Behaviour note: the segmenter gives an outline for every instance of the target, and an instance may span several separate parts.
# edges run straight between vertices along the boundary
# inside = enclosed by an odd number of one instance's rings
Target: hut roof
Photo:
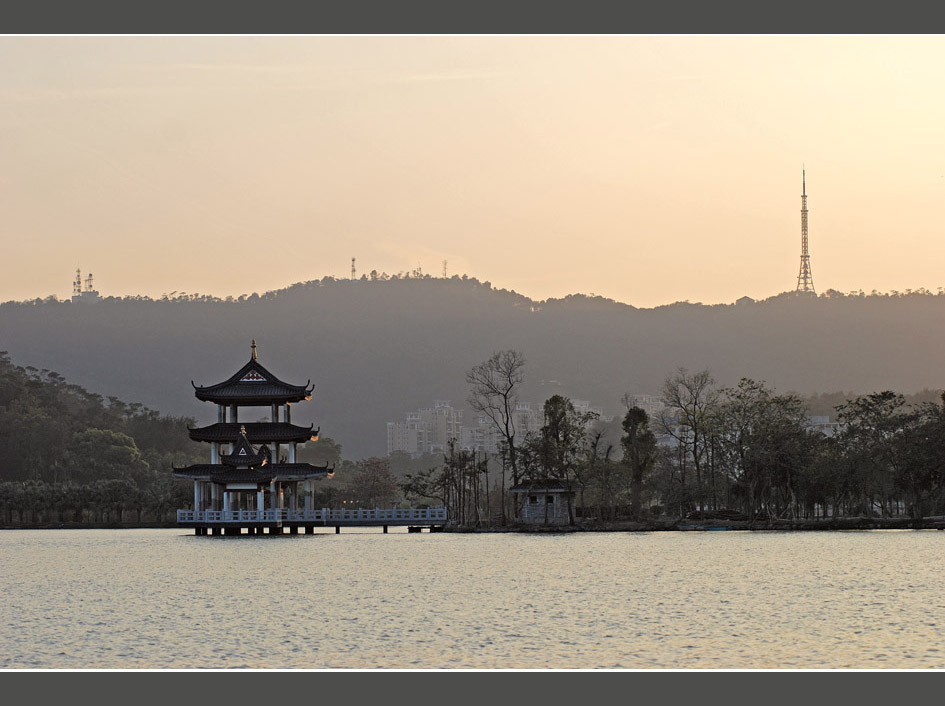
[[[523,493],[539,491],[544,492],[574,492],[572,487],[570,481],[555,479],[535,479],[522,482],[511,487],[509,491]]]

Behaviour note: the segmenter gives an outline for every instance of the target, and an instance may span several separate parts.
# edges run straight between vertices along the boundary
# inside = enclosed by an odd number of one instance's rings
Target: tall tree
[[[388,507],[400,500],[399,488],[391,472],[388,459],[374,457],[357,461],[356,469],[347,486],[350,499],[356,506],[369,508],[380,507]]]
[[[719,392],[708,369],[690,374],[686,368],[680,368],[664,381],[661,400],[667,409],[660,419],[660,431],[675,440],[683,450],[680,478],[684,495],[686,483],[685,468],[686,462],[691,460],[696,478],[696,502],[700,509],[705,509],[704,472],[710,447],[710,436],[712,429],[712,421],[719,398]]]
[[[775,516],[789,511],[795,518],[798,510],[797,490],[802,480],[809,483],[811,479],[810,469],[814,461],[812,446],[816,438],[808,433],[806,411],[800,399],[794,395],[776,395],[763,383],[743,377],[736,388],[723,390],[724,399],[718,406],[714,415],[716,438],[727,480],[733,484],[737,495],[743,502],[746,513],[753,519],[763,507]]]
[[[622,440],[625,462],[630,466],[630,512],[632,519],[639,521],[642,517],[642,493],[644,477],[655,459],[656,449],[656,437],[648,426],[649,418],[646,412],[640,408],[635,406],[628,409],[622,424],[625,434]]]
[[[597,506],[597,516],[601,519],[615,519],[618,495],[625,489],[626,465],[611,458],[615,446],[607,440],[605,430],[597,428],[588,436],[584,458],[579,467],[577,479],[580,489],[580,506],[585,509],[594,502]],[[585,494],[587,490],[591,490],[591,501],[587,500]]]
[[[489,359],[475,366],[466,374],[466,381],[470,386],[469,405],[484,416],[496,430],[502,441],[503,452],[502,457],[502,524],[506,523],[505,500],[505,472],[507,463],[511,471],[513,485],[520,481],[518,458],[518,441],[514,415],[518,402],[518,393],[524,379],[525,358],[522,353],[513,350],[495,352]]]
[[[921,416],[906,405],[903,395],[888,390],[856,398],[837,407],[838,419],[844,426],[839,438],[844,455],[848,461],[848,468],[855,476],[853,482],[859,492],[860,511],[870,515],[877,506],[882,516],[886,516],[890,510],[889,505],[896,481],[906,476],[915,450],[916,430],[921,424]]]
[[[526,441],[529,460],[528,477],[532,480],[559,480],[564,487],[571,488],[586,455],[587,426],[599,416],[594,412],[578,413],[571,400],[560,395],[554,395],[543,404],[544,423],[539,434]],[[574,511],[570,493],[566,493],[569,524],[574,524]]]

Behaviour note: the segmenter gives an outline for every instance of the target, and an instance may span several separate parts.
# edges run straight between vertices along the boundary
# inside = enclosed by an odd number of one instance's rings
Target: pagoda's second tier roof
[[[245,468],[235,468],[221,464],[197,464],[182,468],[174,468],[173,475],[177,477],[222,483],[235,482],[258,483],[262,484],[269,483],[275,480],[302,480],[325,477],[333,472],[333,468],[326,466],[316,466],[306,463],[283,463],[267,464],[253,469]]]
[[[297,402],[310,399],[314,388],[309,381],[304,385],[294,385],[281,381],[260,364],[256,358],[252,359],[224,382],[207,386],[199,386],[192,383],[195,389],[195,395],[198,399],[226,405],[265,405],[275,403]]]
[[[245,428],[247,440],[252,444],[267,443],[287,443],[294,442],[303,443],[317,438],[318,431],[313,429],[314,424],[305,427],[284,422],[269,423],[271,422],[243,423],[216,423],[208,426],[189,429],[190,438],[195,441],[214,442],[236,442],[241,434],[241,428]]]

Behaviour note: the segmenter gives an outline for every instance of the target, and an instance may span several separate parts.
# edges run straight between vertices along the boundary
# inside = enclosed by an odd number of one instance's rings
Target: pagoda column
[[[219,464],[219,442],[211,442],[211,464]]]
[[[219,486],[215,483],[211,485],[211,509],[216,510],[220,509]]]
[[[238,409],[237,405],[233,404],[230,408],[230,414],[231,418],[229,422],[234,423],[238,422]]]
[[[201,492],[200,491],[200,482],[196,480],[194,482],[194,503],[193,508],[195,512],[199,511],[200,509]]]
[[[224,405],[220,404],[218,406],[218,423],[226,423],[226,409]]]
[[[279,421],[279,407],[277,403],[272,403],[271,408],[271,419],[274,424]]]
[[[286,423],[290,423],[290,404],[286,402],[285,406],[284,415],[284,420]]]
[[[282,482],[279,482],[278,489],[278,506],[280,509],[284,508],[284,490]]]
[[[272,480],[270,484],[270,509],[278,509],[277,501],[278,497],[276,487],[276,481]]]
[[[296,463],[296,442],[291,442],[288,446],[288,463]]]
[[[257,494],[257,512],[261,513],[265,510],[264,501],[265,494],[264,491],[264,487],[259,487]]]
[[[304,488],[305,496],[305,511],[310,513],[313,509],[313,488],[312,483],[309,479],[304,482],[305,490]]]

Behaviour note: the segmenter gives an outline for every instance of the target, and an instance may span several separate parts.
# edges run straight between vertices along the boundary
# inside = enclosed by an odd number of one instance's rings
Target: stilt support
[[[420,533],[422,529],[421,527],[413,526],[408,526],[408,533]]]
[[[341,526],[337,525],[335,527],[335,534],[340,534],[340,527]]]
[[[388,533],[388,527],[389,526],[385,525],[383,527],[383,533],[386,534]]]
[[[290,532],[288,532],[292,535],[298,535],[298,529],[300,529],[296,526],[291,526],[290,528]]]
[[[305,527],[305,534],[308,535],[314,534],[314,526],[310,525]]]

